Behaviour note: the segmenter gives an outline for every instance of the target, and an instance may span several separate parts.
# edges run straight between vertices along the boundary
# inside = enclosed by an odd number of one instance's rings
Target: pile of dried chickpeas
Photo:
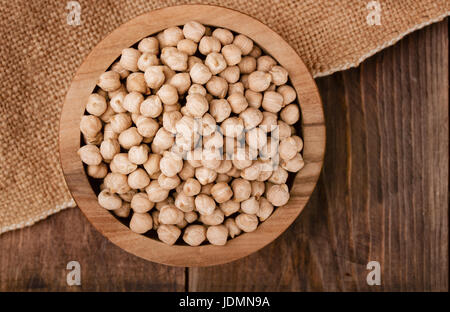
[[[233,33],[227,29],[206,27],[192,20],[181,27],[171,27],[153,36],[142,39],[135,48],[124,49],[119,60],[99,77],[96,90],[89,97],[80,125],[85,143],[78,153],[90,177],[102,180],[98,197],[99,205],[122,218],[128,218],[130,230],[142,234],[154,229],[162,242],[172,245],[181,239],[190,246],[198,246],[206,241],[215,245],[222,245],[243,232],[254,232],[260,223],[267,219],[277,207],[285,205],[289,201],[288,174],[299,171],[305,165],[301,153],[304,144],[293,126],[301,118],[294,88],[288,85],[288,72],[245,35]]]

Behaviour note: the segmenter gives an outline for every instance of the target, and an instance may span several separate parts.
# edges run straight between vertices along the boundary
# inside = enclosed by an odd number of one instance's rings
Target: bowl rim
[[[295,50],[278,34],[259,20],[236,10],[214,5],[189,4],[162,8],[144,13],[121,25],[98,43],[85,59],[75,74],[65,98],[59,125],[59,153],[64,176],[69,189],[75,201],[92,225],[104,236],[116,245],[128,252],[150,261],[168,265],[187,267],[219,265],[248,256],[275,240],[294,222],[307,203],[315,187],[323,165],[326,137],[323,107],[317,87],[309,71]],[[227,242],[226,246],[203,245],[196,247],[176,245],[169,246],[161,242],[133,232],[97,203],[97,197],[92,189],[82,164],[77,154],[80,144],[79,124],[89,95],[94,90],[98,76],[107,69],[120,54],[122,49],[133,45],[143,38],[152,35],[170,26],[182,25],[191,20],[195,20],[206,25],[226,28],[249,37],[288,70],[291,82],[296,91],[301,110],[301,125],[304,143],[303,156],[306,166],[296,175],[291,192],[291,198],[287,204],[274,210],[270,218],[260,224],[255,232],[243,234]]]

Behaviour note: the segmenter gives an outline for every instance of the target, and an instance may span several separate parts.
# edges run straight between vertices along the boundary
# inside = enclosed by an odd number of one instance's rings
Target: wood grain
[[[230,264],[208,268],[193,268],[189,270],[189,289],[195,291],[448,291],[448,159],[449,154],[448,39],[448,20],[426,28],[405,38],[398,44],[365,61],[360,67],[317,80],[325,108],[327,131],[327,148],[323,172],[313,195],[301,215],[285,234],[258,253]],[[382,271],[382,286],[367,286],[367,263],[374,260],[380,262]]]
[[[78,70],[67,93],[61,116],[59,144],[62,167],[69,190],[77,204],[92,224],[106,237],[114,243],[130,253],[154,262],[178,266],[206,266],[226,263],[246,256],[267,245],[284,232],[287,227],[294,221],[303,209],[315,186],[321,171],[325,149],[325,129],[323,108],[317,87],[308,70],[293,48],[276,33],[258,20],[237,11],[216,6],[202,5],[188,5],[171,7],[152,11],[137,17],[120,26],[95,47]],[[90,185],[82,163],[77,152],[80,146],[80,121],[84,113],[88,97],[92,92],[100,75],[120,56],[123,49],[131,46],[146,36],[153,35],[173,25],[182,25],[191,20],[196,20],[206,25],[225,28],[248,36],[289,72],[290,82],[297,92],[297,97],[301,111],[301,123],[302,137],[304,144],[302,152],[305,165],[295,177],[291,191],[291,198],[287,205],[277,208],[268,220],[264,222],[253,232],[240,235],[223,246],[217,246],[206,244],[196,247],[181,245],[170,246],[152,238],[134,233],[111,213],[100,206],[97,201],[97,197]]]

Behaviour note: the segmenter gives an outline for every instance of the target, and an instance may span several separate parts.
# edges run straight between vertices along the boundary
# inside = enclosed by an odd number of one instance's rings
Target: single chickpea
[[[145,138],[153,138],[156,134],[159,128],[159,123],[152,118],[143,117],[145,118],[140,118],[136,124],[137,128],[139,134]],[[148,143],[150,142],[146,142],[144,143]]]
[[[172,177],[182,170],[183,164],[183,159],[178,155],[172,152],[166,152],[168,151],[164,152],[163,156],[160,161],[160,169],[162,173],[168,177]]]
[[[97,82],[97,85],[103,90],[108,92],[113,91],[119,88],[120,88],[121,84],[120,80],[120,76],[117,72],[113,71],[107,71],[103,73],[102,73],[99,78]]]
[[[145,72],[147,68],[152,67],[150,66],[155,66],[160,64],[159,58],[154,54],[148,53],[143,53],[139,58],[137,64],[139,70],[143,72]]]
[[[121,66],[125,69],[129,71],[136,72],[139,70],[137,64],[138,60],[142,53],[138,50],[133,48],[127,48],[122,50],[122,52],[121,57],[119,62]]]
[[[174,142],[174,138],[172,134],[165,129],[164,128],[160,128],[157,132],[153,140],[152,146],[152,151],[156,151],[154,150],[158,148],[162,151],[169,149],[173,144]]]
[[[149,200],[148,195],[145,193],[137,193],[132,197],[131,202],[131,208],[134,212],[141,213],[145,213],[149,211],[153,208],[155,204]]]
[[[112,130],[116,133],[119,134],[126,130],[130,128],[132,124],[131,116],[129,114],[125,113],[120,113],[111,117],[111,122],[110,122]]]
[[[144,96],[140,93],[134,91],[127,94],[124,98],[124,100],[122,105],[124,109],[131,113],[138,114],[140,111],[140,106],[141,104],[144,100]]]
[[[171,85],[167,84],[164,84],[157,92],[157,94],[164,105],[173,105],[177,103],[178,101],[178,92],[176,88]]]
[[[220,174],[226,174],[232,169],[233,165],[232,166],[232,161],[228,159],[224,159],[221,161],[221,165],[215,170]]]
[[[111,66],[111,70],[116,72],[120,75],[120,79],[124,79],[131,73],[123,67],[120,63],[121,62],[116,62]]]
[[[240,170],[242,170],[246,168],[251,166],[253,161],[256,157],[252,157],[254,153],[252,149],[251,151],[247,145],[245,148],[237,148],[234,153],[232,159],[233,166]],[[256,155],[257,157],[257,152]]]
[[[125,84],[121,83],[120,87],[117,89],[116,90],[107,92],[107,98],[111,99],[112,100],[116,95],[120,93],[124,93],[123,96],[125,96],[127,92],[127,90]],[[111,103],[109,104],[113,106]]]
[[[217,183],[221,182],[225,182],[226,183],[230,182],[232,178],[226,174],[218,174],[218,175],[215,182]]]
[[[146,68],[144,75],[144,79],[148,87],[155,90],[160,88],[163,84],[166,78],[163,70],[163,66],[150,66]]]
[[[242,52],[240,48],[237,45],[233,44],[227,44],[229,45],[225,45],[222,49],[221,52],[229,66],[233,66],[238,64],[241,62],[242,56]]]
[[[167,197],[166,199],[160,202],[157,202],[155,205],[156,210],[160,211],[163,207],[174,204],[174,200],[173,197]]]
[[[269,88],[271,81],[271,76],[269,73],[261,71],[255,71],[250,74],[249,73],[248,79],[249,89],[256,92],[261,92],[266,90]]]
[[[216,207],[216,205],[213,199],[209,196],[205,194],[200,194],[195,197],[195,207],[198,212],[202,215],[211,215],[214,211]]]
[[[248,130],[252,129],[256,127],[262,122],[263,118],[263,113],[258,109],[253,107],[249,107],[244,110],[244,111],[240,113],[239,117],[243,120],[245,129]]]
[[[100,206],[108,210],[115,210],[121,208],[122,204],[122,200],[121,199],[118,195],[111,192],[107,189],[104,189],[99,193],[98,198],[98,202]]]
[[[126,202],[130,203],[132,199],[132,198],[137,192],[136,190],[130,189],[128,192],[120,194],[119,195],[122,199],[125,203]]]
[[[283,97],[283,106],[285,106],[291,103],[295,100],[297,95],[295,89],[292,87],[288,85],[282,85],[277,88],[277,92],[281,94]]]
[[[244,124],[242,119],[238,117],[230,117],[228,118],[222,122],[221,126],[221,130],[224,136],[229,137],[234,137],[232,138],[238,137],[241,135],[244,129]]]
[[[183,116],[179,111],[173,111],[169,112],[165,112],[163,115],[163,127],[169,132],[173,134],[176,134],[176,129],[175,127],[177,123]]]
[[[272,57],[267,55],[264,55],[257,58],[257,70],[260,71],[269,72],[273,66],[277,65],[277,63]]]
[[[106,98],[96,93],[94,93],[89,96],[88,101],[86,107],[86,111],[90,114],[98,117],[105,113],[105,112],[107,108]]]
[[[170,190],[175,189],[181,182],[180,178],[176,175],[172,177],[168,177],[163,174],[161,174],[158,178],[158,182],[162,188]]]
[[[123,194],[129,191],[130,191],[130,187],[128,184],[127,180],[127,176],[123,174],[117,173],[111,172],[113,173],[108,173],[104,180],[105,185],[107,189],[108,189],[113,193]]]
[[[252,181],[257,180],[260,174],[261,170],[260,166],[258,162],[253,162],[253,164],[248,167],[242,169],[241,173],[241,177],[249,181]]]
[[[148,88],[145,81],[144,73],[138,72],[134,72],[136,73],[131,73],[126,79],[126,88],[128,92],[137,92],[145,94],[148,93]]]
[[[278,139],[281,140],[282,140],[291,136],[291,129],[289,125],[283,121],[282,120],[278,120],[277,122],[278,128]]]
[[[226,217],[227,217],[239,211],[240,207],[240,202],[232,201],[234,200],[230,200],[220,204],[220,208],[223,212]]]
[[[225,79],[218,76],[212,76],[208,81],[206,84],[206,88],[210,94],[214,96],[219,98],[223,98],[226,96],[228,89],[228,84],[226,80]]]
[[[140,113],[145,117],[157,118],[162,112],[162,103],[160,97],[157,95],[150,95],[141,103],[140,108]]]
[[[182,94],[186,93],[191,85],[191,81],[189,73],[177,73],[169,79],[168,84],[174,86],[177,90],[178,94],[182,95]]]
[[[94,145],[84,145],[77,152],[80,157],[82,162],[88,165],[99,165],[102,161],[102,156],[98,147]]]
[[[264,97],[262,101],[262,106],[266,111],[274,113],[278,113],[281,109],[283,106],[283,96],[275,91],[267,91],[265,92],[264,93]]]
[[[268,133],[276,129],[277,125],[277,116],[276,114],[271,112],[263,111],[263,119],[259,126],[262,129]]]
[[[222,155],[219,149],[204,149],[202,155],[202,163],[203,167],[205,167],[209,169],[215,170],[219,167],[221,163]]]
[[[202,117],[208,110],[209,106],[208,102],[204,96],[200,94],[196,93],[186,96],[186,107],[189,113],[194,117]]]
[[[153,228],[153,220],[151,215],[147,213],[137,213],[135,212],[132,216],[129,226],[132,231],[139,234],[143,234],[147,232],[151,229]]]
[[[157,230],[158,238],[163,242],[169,245],[173,245],[178,239],[181,234],[181,230],[176,226],[174,225],[170,225],[160,224]]]
[[[226,173],[231,177],[235,178],[239,178],[241,173],[241,170],[240,170],[233,166],[229,172]]]
[[[255,197],[258,200],[264,194],[265,190],[265,186],[264,182],[260,181],[252,181],[251,184],[251,196]]]
[[[234,196],[233,200],[237,202],[241,202],[249,198],[251,193],[251,183],[248,181],[244,179],[239,178],[232,181],[231,185],[233,192]]]
[[[249,147],[256,150],[260,150],[261,149],[266,145],[267,141],[267,135],[265,131],[259,127],[257,127],[247,131],[245,134],[246,139],[245,140]]]
[[[128,175],[128,185],[133,189],[142,189],[146,187],[150,182],[150,178],[144,169],[140,168],[139,168]]]
[[[188,178],[184,184],[183,189],[183,193],[187,195],[188,196],[194,196],[199,194],[201,190],[201,184],[197,180],[193,178]]]
[[[184,213],[185,217],[184,216],[185,220],[189,223],[192,223],[196,221],[198,218],[198,216],[196,212],[194,211],[189,211],[191,212],[186,212]]]
[[[281,140],[279,148],[279,154],[282,159],[287,161],[291,159],[298,153],[302,146],[298,145],[303,143],[301,140],[301,142],[297,140],[293,137],[289,137],[282,140]]]
[[[251,56],[257,58],[261,56],[262,52],[260,48],[258,46],[254,45],[252,51],[248,54]]]
[[[229,117],[231,113],[231,107],[227,100],[223,99],[215,99],[211,101],[210,106],[210,114],[215,118],[216,122],[220,123]]]
[[[253,41],[245,35],[240,34],[236,36],[235,35],[233,42],[233,44],[239,47],[242,52],[242,55],[247,55],[252,51],[253,47]]]
[[[188,94],[191,94],[198,93],[204,96],[206,96],[207,92],[205,88],[205,87],[200,84],[192,84],[189,89],[188,92]]]
[[[155,203],[161,202],[168,198],[169,192],[168,190],[162,188],[159,184],[157,180],[152,180],[149,185],[145,188],[145,190],[150,200],[151,201]]]
[[[193,211],[195,208],[195,204],[194,200],[195,198],[186,194],[183,191],[177,195],[175,201],[175,206],[182,211],[185,212]]]
[[[142,137],[138,132],[136,127],[131,127],[119,134],[118,140],[120,145],[125,149],[129,149],[133,146],[138,145],[142,142]]]
[[[213,213],[210,215],[200,215],[199,220],[201,222],[205,225],[211,226],[218,225],[222,224],[224,220],[224,213],[219,209],[215,209]]]
[[[98,132],[96,136],[92,137],[90,137],[83,135],[83,138],[86,144],[99,145],[100,145],[103,140],[103,134],[102,132]]]
[[[250,198],[246,200],[241,202],[241,209],[243,213],[255,215],[258,213],[259,209],[259,204],[258,200],[254,197],[250,197]]]
[[[104,160],[112,160],[116,154],[120,153],[120,146],[119,142],[115,139],[106,139],[101,143],[100,148],[100,153]]]
[[[202,37],[199,43],[198,49],[201,54],[206,55],[207,55],[213,52],[220,52],[221,48],[221,44],[220,42],[217,38],[208,36],[203,36],[205,37]]]
[[[243,82],[239,82],[235,83],[229,84],[228,89],[228,95],[230,96],[234,94],[239,94],[243,96],[244,95],[244,91],[245,89],[242,83]]]
[[[260,148],[260,158],[263,160],[267,160],[274,159],[276,156],[277,158],[278,148],[278,142],[273,139],[272,137],[268,137],[266,144],[261,150]]]
[[[215,201],[220,204],[230,200],[233,195],[233,192],[231,188],[227,183],[223,182],[219,182],[214,185],[211,190],[211,193]]]
[[[173,204],[169,204],[169,205],[162,207],[160,211],[159,218],[159,223],[162,224],[169,224],[167,225],[173,224],[177,224],[183,221],[184,219],[184,213],[180,210],[174,205]]]
[[[270,72],[272,78],[272,82],[277,86],[280,86],[285,84],[288,80],[288,73],[286,69],[280,66],[276,65],[274,67],[273,65],[269,71],[269,74]]]
[[[241,60],[238,65],[241,74],[249,74],[256,70],[256,60],[254,57],[250,56],[244,56]]]
[[[288,188],[286,184],[276,184],[274,185],[270,185],[267,190],[266,196],[268,201],[273,205],[279,207],[277,206],[282,206],[286,204],[288,202],[289,198],[290,197]]]
[[[205,64],[209,69],[213,75],[216,75],[222,72],[227,66],[227,64],[222,54],[215,52],[213,52],[208,54],[205,60]]]
[[[205,33],[205,27],[201,24],[195,21],[190,21],[184,25],[183,30],[184,37],[191,40],[198,43]]]
[[[255,231],[258,225],[258,220],[257,216],[253,214],[249,214],[241,213],[235,219],[236,224],[242,231],[247,232],[251,232]]]
[[[147,162],[146,161],[143,165],[144,168],[150,176],[156,173],[160,170],[159,168],[160,158],[161,160],[161,155],[155,154],[149,154]]]
[[[200,225],[191,225],[186,228],[184,232],[183,239],[188,245],[193,246],[199,246],[206,238],[206,229],[204,226]]]
[[[88,137],[95,137],[99,132],[102,128],[102,124],[100,119],[97,117],[93,115],[85,115],[81,118],[80,127],[80,131],[85,135]]]
[[[234,93],[228,97],[227,100],[231,107],[233,113],[238,114],[242,112],[248,107],[248,103],[244,95],[240,93]],[[244,122],[245,124],[245,119]]]
[[[159,211],[155,210],[153,210],[152,212],[151,210],[151,214],[153,221],[153,228],[154,230],[158,230],[160,224],[159,223]]]
[[[223,46],[231,44],[233,41],[234,37],[231,31],[221,28],[217,28],[212,32],[212,36],[218,39]]]
[[[212,75],[212,74],[209,68],[205,64],[201,63],[195,63],[192,67],[189,72],[191,78],[194,83],[202,85],[206,83],[211,79]]]
[[[261,197],[259,203],[260,204],[259,209],[257,213],[257,216],[261,222],[265,221],[273,212],[274,208],[272,204],[264,197]]]
[[[300,152],[303,148],[303,141],[299,136],[295,135],[292,136],[292,137],[296,142],[296,146],[297,152]]]
[[[256,92],[249,89],[245,90],[245,96],[250,107],[259,108],[261,105],[263,96],[262,93]]]
[[[227,227],[229,234],[230,237],[233,238],[241,234],[242,231],[241,230],[236,224],[235,220],[233,218],[229,218],[225,220],[224,225]]]
[[[238,82],[238,81],[240,77],[240,71],[238,66],[234,65],[235,66],[230,66],[226,67],[223,71],[220,72],[219,76],[225,79],[228,83],[232,84]]]
[[[141,40],[138,45],[138,50],[142,53],[148,53],[156,55],[159,53],[159,43],[157,39],[153,37],[148,37]]]
[[[214,225],[207,228],[206,236],[208,240],[211,244],[216,245],[222,246],[226,244],[228,235],[228,229],[223,225]]]
[[[92,177],[96,179],[100,179],[104,178],[107,174],[108,172],[108,168],[106,164],[102,162],[98,165],[88,165],[87,168],[87,174]]]
[[[279,166],[277,166],[277,167],[273,172],[271,176],[268,181],[274,184],[285,184],[287,180],[288,176],[288,172],[286,170]]]
[[[297,153],[292,159],[285,161],[287,160],[281,160],[281,167],[290,172],[297,172],[303,168],[304,166],[304,161],[301,155],[302,154]]]
[[[126,153],[119,153],[115,155],[114,155],[113,159],[112,159],[110,164],[110,168],[113,173],[119,173],[125,175],[129,174],[135,170],[137,169],[137,165],[131,162],[128,158],[128,154]]]
[[[172,47],[177,46],[177,43],[184,38],[183,31],[178,27],[170,27],[166,29],[163,32],[164,39],[166,46],[170,46]]]
[[[121,218],[128,218],[131,209],[130,208],[130,203],[126,202],[123,202],[121,208],[114,210],[113,209],[113,213],[117,216]]]
[[[280,115],[281,119],[289,125],[293,125],[294,124],[298,121],[300,117],[300,113],[299,108],[297,104],[289,104],[282,109]]]

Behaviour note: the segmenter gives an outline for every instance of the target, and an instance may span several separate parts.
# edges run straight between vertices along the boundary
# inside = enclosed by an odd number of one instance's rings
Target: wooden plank
[[[196,291],[405,291],[448,291],[448,157],[449,153],[448,88],[448,20],[428,27],[409,36],[396,45],[369,59],[358,68],[317,80],[325,107],[327,127],[327,149],[323,173],[309,203],[293,226],[280,238],[256,254],[232,263],[214,267],[189,269],[189,290]],[[366,282],[367,271],[366,266],[369,261],[379,261],[382,269],[381,286],[368,286]]]
[[[0,291],[185,291],[185,269],[165,266],[152,263],[132,255],[120,249],[105,238],[91,226],[78,208],[73,208],[61,212],[37,224],[18,231],[8,232],[0,236]],[[69,271],[66,268],[67,262],[77,260],[81,266],[81,286],[68,286],[66,282],[66,276]]]

